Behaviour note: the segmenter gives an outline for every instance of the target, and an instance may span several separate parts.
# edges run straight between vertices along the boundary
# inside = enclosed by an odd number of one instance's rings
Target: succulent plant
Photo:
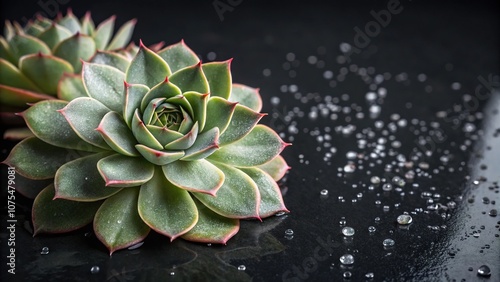
[[[190,241],[225,244],[239,229],[239,219],[260,219],[282,212],[287,212],[277,182],[289,168],[280,153],[288,145],[270,128],[258,123],[264,114],[260,113],[262,104],[258,89],[239,84],[233,84],[230,69],[231,61],[201,63],[196,54],[182,41],[155,52],[141,44],[137,53],[130,62],[117,54],[108,54],[93,62],[83,62],[82,77],[86,96],[76,98],[71,101],[49,100],[38,102],[21,114],[34,136],[23,140],[14,147],[4,163],[16,168],[17,173],[27,178],[37,180],[55,179],[37,195],[32,210],[34,233],[58,233],[74,230],[93,222],[95,234],[111,253],[144,240],[151,229],[173,239],[180,237]]]
[[[95,27],[89,12],[80,21],[69,9],[65,16],[60,15],[53,21],[40,15],[22,27],[19,23],[6,21],[4,36],[0,36],[0,95],[2,122],[12,124],[23,119],[16,118],[14,114],[27,108],[27,103],[33,103],[43,100],[56,98],[66,100],[70,100],[80,95],[84,95],[83,85],[79,76],[82,66],[81,60],[89,60],[98,50],[103,52],[122,49],[128,44],[135,25],[136,20],[130,20],[121,27],[112,39],[115,19],[114,15]]]

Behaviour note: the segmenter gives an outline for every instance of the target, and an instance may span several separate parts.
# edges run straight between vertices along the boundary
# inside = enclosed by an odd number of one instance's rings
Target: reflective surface
[[[170,243],[168,238],[153,233],[137,249],[118,251],[110,258],[106,249],[92,234],[91,227],[70,234],[31,237],[30,201],[19,197],[16,202],[16,276],[9,275],[2,265],[2,281],[66,281],[70,280],[93,281],[283,281],[365,281],[500,281],[500,220],[499,211],[500,121],[500,93],[490,91],[499,85],[499,9],[493,2],[480,5],[446,2],[433,6],[404,0],[394,7],[384,1],[349,4],[300,6],[298,1],[287,6],[275,7],[262,1],[208,1],[204,4],[169,4],[162,1],[123,1],[118,5],[112,1],[87,1],[57,5],[59,10],[71,6],[79,17],[90,9],[97,22],[116,12],[118,23],[137,16],[138,24],[134,39],[150,44],[163,39],[168,45],[182,39],[206,61],[233,58],[233,81],[260,88],[267,116],[262,121],[282,134],[283,139],[294,144],[282,153],[292,168],[281,185],[290,214],[267,219],[262,222],[244,221],[239,233],[224,246],[194,244],[180,240]],[[2,7],[2,17],[21,20],[24,15],[31,15],[44,7],[20,2]],[[7,255],[7,206],[2,212],[1,255]],[[2,147],[2,159],[13,144],[5,141]],[[6,186],[6,167],[2,167],[2,187]],[[411,222],[398,220],[398,216],[411,215]],[[213,4],[232,3],[229,7]]]

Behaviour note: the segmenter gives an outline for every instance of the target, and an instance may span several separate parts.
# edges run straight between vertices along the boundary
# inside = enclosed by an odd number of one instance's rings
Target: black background
[[[183,40],[205,61],[209,61],[209,53],[214,52],[218,61],[234,58],[232,65],[233,81],[260,88],[264,103],[263,111],[270,114],[261,121],[284,134],[285,141],[294,141],[283,153],[292,169],[281,185],[289,215],[267,219],[263,222],[243,221],[239,233],[224,246],[206,246],[177,240],[169,244],[169,239],[152,233],[140,249],[119,251],[110,257],[88,228],[67,235],[31,237],[29,231],[30,201],[18,197],[17,259],[16,276],[8,275],[2,264],[2,281],[164,281],[233,280],[280,281],[286,278],[315,281],[365,281],[367,273],[374,273],[373,281],[500,281],[500,218],[487,215],[491,209],[498,209],[500,140],[494,132],[500,127],[498,91],[489,99],[481,99],[479,93],[486,93],[484,79],[499,87],[499,9],[497,1],[400,1],[400,12],[392,15],[387,25],[372,33],[366,46],[357,45],[357,30],[376,24],[373,14],[387,9],[388,1],[346,1],[326,4],[319,1],[59,1],[2,1],[1,18],[24,21],[38,12],[54,13],[71,7],[78,17],[90,10],[96,23],[116,13],[118,25],[133,17],[139,19],[132,40],[142,39],[146,45],[162,41],[168,45]],[[389,180],[395,174],[396,156],[379,157],[380,163],[369,158],[379,137],[400,141],[402,145],[392,150],[409,158],[412,154],[425,153],[415,163],[427,162],[430,166],[402,188],[403,196],[397,191],[383,192],[380,186],[370,191],[370,177],[376,175]],[[387,97],[377,100],[382,109],[379,117],[371,119],[365,97],[376,74],[387,76],[374,90],[387,89]],[[328,99],[334,99],[334,104],[352,109],[339,112],[335,120],[320,115],[314,120],[307,116]],[[342,172],[349,151],[365,154],[366,158],[352,174]],[[316,130],[323,136],[331,128],[332,145],[338,151],[328,160],[323,159],[329,148],[312,133]],[[433,211],[422,192],[429,192],[435,203],[445,204],[454,200],[457,208]],[[406,229],[395,224],[396,217],[404,212],[413,213],[413,223]],[[342,63],[341,43],[347,43],[361,50],[352,54],[348,63]],[[370,127],[375,134],[364,149],[358,148],[358,135]],[[357,232],[351,239],[343,237],[340,231],[342,219]],[[6,256],[5,206],[2,213],[2,259]],[[355,261],[350,267],[340,264],[339,257],[348,253],[354,255]],[[356,125],[354,133],[348,136],[336,132],[335,127]],[[476,274],[481,264],[491,267],[491,276],[485,279]],[[232,3],[237,5],[220,14],[213,3]],[[391,132],[390,122],[397,124],[399,119],[407,119],[408,125]],[[438,142],[432,130],[436,124],[446,137]],[[391,237],[397,244],[385,250],[381,241]],[[3,141],[2,158],[6,156],[13,143]],[[304,116],[287,114],[295,107],[302,111]],[[293,229],[293,238],[284,238],[286,229]],[[382,151],[389,153],[393,140],[389,140]],[[416,145],[419,138],[428,138],[425,146]],[[324,64],[312,64],[307,61],[312,56]],[[375,129],[375,121],[384,121],[383,129]],[[50,254],[40,255],[41,247],[49,247]],[[289,132],[290,124],[299,129],[298,135]],[[474,131],[463,130],[467,123],[476,126]],[[368,72],[368,78],[358,75],[361,67]],[[467,105],[468,97],[476,97],[477,103]],[[91,274],[91,266],[99,266],[100,272]],[[390,173],[383,170],[388,163],[394,166]],[[301,94],[302,102],[292,90],[295,86]],[[328,197],[319,196],[322,189],[329,190]],[[325,71],[332,71],[333,78],[324,78]],[[448,117],[443,118],[436,114],[443,111],[448,112]],[[377,230],[371,235],[367,226],[375,226]],[[443,162],[441,156],[451,156],[450,162]],[[41,4],[53,3],[48,11]],[[4,188],[7,179],[4,174],[1,181]],[[245,265],[245,270],[237,270],[238,265]],[[357,118],[355,113],[363,113],[363,118]],[[348,271],[353,277],[343,278]]]

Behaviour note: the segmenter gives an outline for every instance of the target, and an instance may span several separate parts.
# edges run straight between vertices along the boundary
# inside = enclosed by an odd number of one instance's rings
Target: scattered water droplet
[[[374,273],[372,272],[367,273],[365,274],[365,278],[369,279],[373,279],[374,277]]]
[[[383,246],[386,247],[393,247],[395,245],[395,241],[392,239],[387,239],[383,240]]]
[[[376,228],[373,226],[369,226],[368,229],[369,232],[372,233],[376,231]]]
[[[479,276],[488,277],[491,275],[491,271],[489,267],[486,265],[482,265],[478,268],[477,273]]]
[[[382,190],[385,191],[391,191],[393,189],[393,185],[390,183],[386,183],[382,186]]]
[[[47,247],[43,247],[41,251],[42,256],[43,255],[45,255],[49,254],[49,248]]]
[[[344,172],[349,173],[351,173],[355,171],[356,167],[354,164],[350,163],[344,166]]]
[[[352,236],[356,233],[355,232],[354,228],[350,227],[344,227],[342,230],[342,234],[345,236]]]
[[[286,230],[285,231],[285,235],[290,236],[294,234],[294,231],[292,229],[288,229]]]
[[[496,217],[498,213],[499,212],[495,209],[493,209],[489,211],[489,215],[493,217]]]
[[[402,225],[406,225],[411,224],[413,219],[411,219],[413,218],[409,215],[404,214],[397,217],[397,223]]]
[[[350,279],[352,277],[352,273],[349,271],[347,271],[343,273],[343,278],[348,279]]]
[[[239,271],[245,271],[246,270],[246,266],[244,265],[239,265],[238,268]]]
[[[133,245],[127,248],[130,250],[132,250],[140,248],[144,243],[145,242],[140,242],[138,243]]]
[[[346,265],[350,265],[354,263],[354,257],[350,254],[344,254],[346,255],[342,255],[339,259],[342,264]]]
[[[100,272],[100,267],[98,266],[92,266],[90,270],[90,271],[92,274],[96,274]]]
[[[169,276],[174,276],[175,275],[175,271],[174,273],[173,271],[169,273],[171,275]]]
[[[324,189],[320,191],[320,195],[323,196],[327,196],[328,194],[328,190],[326,189]]]

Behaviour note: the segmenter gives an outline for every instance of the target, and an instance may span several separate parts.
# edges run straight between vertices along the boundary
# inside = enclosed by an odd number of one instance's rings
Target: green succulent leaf
[[[110,149],[109,146],[101,135],[96,129],[105,115],[110,111],[108,108],[98,101],[92,98],[86,97],[81,97],[73,100],[60,111],[71,127],[80,138],[93,145],[105,149]]]
[[[59,81],[57,91],[57,97],[63,100],[70,101],[79,97],[88,97],[80,74],[64,74]]]
[[[273,159],[272,160],[261,165],[257,166],[259,168],[270,175],[275,181],[279,181],[285,174],[289,169],[290,168],[287,164],[283,157],[280,154]]]
[[[58,169],[55,176],[54,182],[56,193],[55,198],[85,202],[91,202],[105,199],[119,192],[122,188],[107,187],[97,168],[98,161],[108,156],[109,152],[105,152],[101,153],[97,153],[68,162]]]
[[[186,161],[192,161],[202,159],[204,159],[210,155],[214,152],[219,148],[218,146],[219,130],[216,126],[210,130],[198,135],[195,142],[189,149],[185,150],[185,155],[180,159]]]
[[[28,103],[34,103],[43,100],[49,100],[54,99],[54,97],[22,89],[7,86],[3,85],[0,85],[0,101],[2,105],[8,105],[16,107],[24,107]]]
[[[188,47],[186,45],[183,40],[181,42],[166,47],[158,52],[158,55],[164,59],[168,64],[172,72],[177,72],[177,71],[186,67],[191,66],[200,62],[198,56]]]
[[[137,21],[136,19],[133,19],[128,21],[123,25],[122,25],[115,35],[111,42],[106,48],[106,50],[114,50],[124,48],[130,40],[132,36],[133,31]]]
[[[123,116],[125,121],[129,128],[131,128],[132,120],[136,110],[140,107],[141,102],[143,98],[150,89],[143,85],[137,85],[125,84],[125,99],[123,112]]]
[[[123,155],[128,156],[139,156],[139,154],[135,147],[137,141],[127,125],[123,119],[122,116],[115,112],[108,112],[103,118],[100,123],[96,130],[99,132],[107,144],[115,151]]]
[[[32,215],[34,234],[36,235],[40,233],[62,233],[76,230],[92,222],[94,215],[102,203],[101,201],[88,203],[84,202],[71,201],[62,199],[54,199],[55,192],[53,183],[41,191],[36,198],[33,204]]]
[[[44,28],[40,26],[33,22],[28,22],[24,29],[25,30],[25,34],[32,36],[37,37],[44,31]]]
[[[259,218],[259,209],[260,197],[259,190],[255,182],[246,174],[240,170],[224,164],[218,163],[213,163],[224,173],[225,179],[223,185],[218,190],[216,196],[193,192],[192,194],[202,203],[213,211],[225,217],[241,219],[242,218]]]
[[[116,187],[128,187],[139,186],[149,181],[153,177],[154,169],[154,165],[142,158],[130,157],[117,154],[112,155],[102,159],[97,162],[97,167],[107,186]]]
[[[95,26],[93,21],[92,20],[90,12],[87,12],[84,16],[81,21],[81,32],[88,35],[93,36],[93,35],[95,31]]]
[[[235,108],[230,122],[228,126],[220,138],[220,144],[225,145],[239,140],[246,136],[255,126],[260,120],[264,115],[254,111],[244,106],[238,104]]]
[[[6,39],[10,41],[13,36],[14,38],[14,36],[16,32],[12,24],[9,20],[5,20],[4,31],[4,35]]]
[[[169,128],[152,125],[147,125],[147,130],[158,140],[160,144],[167,144],[185,136],[182,133],[172,130],[167,129]]]
[[[37,37],[45,43],[46,43],[48,47],[52,50],[53,50],[56,45],[60,42],[72,36],[72,33],[66,28],[62,26],[55,24],[49,28],[44,31],[40,34]]]
[[[232,102],[237,102],[242,105],[246,106],[255,111],[260,112],[262,108],[262,100],[259,93],[259,89],[249,87],[245,85],[239,84],[233,84],[231,94],[228,100]]]
[[[206,131],[216,127],[219,128],[220,134],[223,134],[226,129],[229,125],[231,119],[235,110],[237,104],[229,102],[223,98],[217,97],[210,97],[207,103],[207,108],[206,112],[210,114],[207,115],[204,131]]]
[[[186,190],[178,188],[166,180],[162,171],[157,169],[152,179],[141,186],[139,195],[138,206],[139,214],[144,222],[152,229],[171,238],[171,241],[193,228],[198,220],[198,213],[197,208],[192,198]]]
[[[85,153],[66,150],[61,150],[61,147],[56,147],[46,143],[35,137],[30,137],[18,143],[11,151],[4,163],[16,168],[16,172],[25,177],[37,180],[50,179],[54,177],[58,168],[70,160],[76,155]]]
[[[178,161],[162,166],[163,171],[168,181],[180,188],[193,192],[205,193],[214,196],[224,182],[224,174],[221,170],[211,163],[203,159],[204,160],[188,161]]]
[[[114,24],[115,22],[116,16],[111,16],[111,17],[104,21],[100,23],[96,29],[93,37],[96,45],[96,49],[99,50],[105,50],[108,44],[111,39],[114,28]]]
[[[25,197],[29,199],[34,200],[39,193],[45,188],[49,185],[53,184],[53,178],[49,179],[41,180],[35,180],[24,177],[20,174],[19,174],[17,175],[16,176],[16,192],[17,192]]]
[[[33,54],[31,55],[27,55],[21,58],[19,62],[20,70],[32,81],[41,88],[42,91],[55,96],[57,94],[58,82],[64,73],[73,73],[74,69],[67,61],[56,57],[39,54]]]
[[[136,109],[135,113],[132,120],[131,127],[132,132],[138,142],[139,143],[146,146],[156,150],[164,150],[163,146],[148,129],[144,123],[140,118],[138,109]]]
[[[207,116],[207,104],[209,96],[209,94],[201,94],[196,92],[190,91],[183,93],[184,96],[187,100],[191,106],[193,110],[193,119],[198,122],[199,129],[201,132],[204,128],[206,122]]]
[[[140,106],[141,111],[144,111],[148,105],[151,100],[158,98],[166,98],[166,99],[174,97],[179,95],[182,93],[180,89],[175,85],[170,82],[168,78],[162,82],[153,87],[146,95],[144,95],[142,100]]]
[[[99,49],[96,53],[90,60],[91,63],[106,65],[111,66],[125,73],[127,69],[130,64],[130,61],[124,56],[118,53],[114,52],[104,51],[99,51]]]
[[[221,97],[227,100],[231,94],[232,79],[231,75],[230,66],[232,60],[228,60],[223,62],[213,62],[207,63],[202,65],[203,71],[208,81],[210,89],[210,96],[216,96]]]
[[[62,41],[56,46],[54,48],[53,54],[69,62],[73,67],[75,71],[79,73],[82,68],[82,60],[86,61],[90,59],[96,52],[96,48],[94,40],[89,36],[77,33],[73,36]]]
[[[183,151],[170,151],[156,150],[140,144],[135,147],[143,157],[150,162],[156,165],[160,166],[169,164],[176,161],[185,155]]]
[[[186,67],[177,71],[170,76],[169,79],[172,83],[179,87],[184,92],[191,91],[195,91],[201,93],[209,93],[210,88],[206,77],[201,67],[201,63],[199,63],[194,65]]]
[[[188,232],[182,236],[182,238],[191,241],[203,243],[215,243],[224,244],[239,231],[239,220],[230,218],[224,217],[212,211],[197,200],[194,201],[197,207],[199,216],[198,221],[194,227]]]
[[[40,92],[42,90],[38,87],[15,66],[9,62],[1,58],[0,59],[0,84],[7,86],[24,89],[32,91]]]
[[[288,212],[285,206],[282,198],[280,189],[275,181],[271,176],[260,169],[255,167],[251,168],[240,169],[249,176],[257,184],[259,191],[260,196],[259,215],[262,218],[268,217],[282,211]]]
[[[40,53],[44,54],[49,55],[51,54],[51,50],[44,42],[37,38],[29,35],[17,34],[10,41],[10,54],[16,63],[22,56],[29,54],[33,54]]]
[[[4,37],[0,36],[0,59],[2,59],[3,58],[11,63],[17,64],[16,63],[17,61],[13,59],[13,58],[10,51],[9,45]]]
[[[70,9],[66,15],[67,16],[62,17],[57,23],[62,26],[66,28],[73,34],[81,32],[81,28],[79,20],[75,16],[71,11]]]
[[[138,52],[130,64],[127,70],[126,75],[126,79],[127,83],[136,84],[142,84],[147,86],[152,87],[165,80],[165,78],[171,75],[170,69],[167,63],[158,55],[146,47],[141,43],[140,48]]]
[[[102,150],[84,141],[77,135],[64,117],[59,111],[67,106],[68,102],[59,100],[47,100],[37,103],[22,113],[22,115],[27,125],[36,137],[37,137],[43,141],[57,147],[93,152]]]
[[[138,213],[138,202],[139,188],[125,188],[115,195],[107,199],[101,206],[96,213],[94,219],[94,230],[98,239],[107,247],[111,254],[117,250],[129,247],[145,239],[151,229],[143,222]]]
[[[123,108],[124,84],[124,80],[125,76],[124,73],[115,68],[109,66],[90,63],[85,63],[82,72],[83,82],[89,96],[97,100],[113,111],[120,113],[122,113]]]
[[[263,164],[273,159],[287,146],[275,132],[267,126],[257,124],[247,136],[233,143],[224,146],[210,156],[209,159],[235,166],[242,167],[250,167]]]
[[[193,126],[189,132],[182,137],[167,144],[163,147],[167,150],[184,150],[189,148],[193,145],[197,138],[199,129],[197,121]]]

